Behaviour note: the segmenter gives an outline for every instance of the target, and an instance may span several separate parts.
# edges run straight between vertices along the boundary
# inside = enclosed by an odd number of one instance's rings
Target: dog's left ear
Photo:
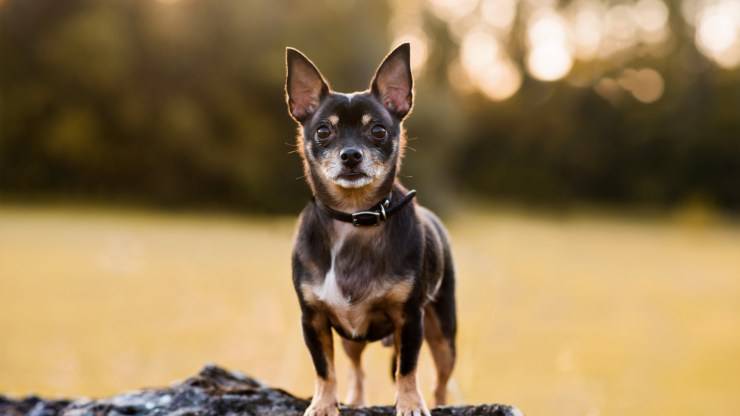
[[[290,114],[297,121],[302,123],[317,110],[322,99],[329,94],[330,87],[314,64],[304,55],[294,48],[286,48],[286,67],[287,71],[285,88],[286,92],[286,98]]]
[[[411,109],[413,104],[413,82],[410,64],[410,43],[403,43],[391,52],[380,65],[376,72],[371,84],[371,90],[373,94],[390,112],[396,115],[399,119],[403,119],[407,115]]]

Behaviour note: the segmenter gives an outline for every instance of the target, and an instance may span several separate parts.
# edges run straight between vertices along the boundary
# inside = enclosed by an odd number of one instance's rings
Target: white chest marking
[[[330,268],[326,273],[321,284],[312,285],[306,284],[302,286],[305,298],[310,302],[318,302],[323,304],[329,309],[339,325],[353,337],[365,334],[369,326],[371,309],[376,305],[379,299],[400,306],[408,297],[413,285],[410,277],[402,280],[390,279],[387,283],[367,282],[372,286],[369,290],[369,294],[364,297],[362,301],[354,303],[343,294],[338,282],[343,276],[336,276],[337,260],[339,254],[347,237],[353,233],[371,232],[376,231],[371,229],[358,229],[351,225],[337,222],[335,226],[335,239],[330,250],[331,258]]]
[[[338,285],[335,270],[337,256],[343,245],[345,239],[351,230],[343,226],[351,224],[342,224],[338,230],[338,235],[331,249],[331,262],[329,271],[326,273],[323,284],[319,287],[315,288],[316,296],[322,301],[335,306],[348,306],[349,300],[344,297]]]
[[[351,300],[343,294],[337,282],[336,267],[337,257],[348,235],[357,230],[350,224],[341,223],[336,225],[337,237],[331,249],[331,263],[329,271],[326,274],[322,285],[313,288],[315,294],[318,299],[326,304],[331,308],[342,327],[348,330],[352,336],[356,336],[366,330],[367,322],[366,322],[368,302],[362,302],[358,304],[350,304]]]

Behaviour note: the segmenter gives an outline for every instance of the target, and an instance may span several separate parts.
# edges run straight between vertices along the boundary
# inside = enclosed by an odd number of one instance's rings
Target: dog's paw
[[[346,405],[352,407],[360,407],[365,406],[365,401],[364,396],[362,392],[355,389],[349,391],[345,403]]]
[[[418,394],[408,394],[399,396],[396,405],[396,416],[430,416],[430,413],[422,397]]]
[[[309,406],[304,413],[304,416],[338,416],[339,414],[338,406],[336,401],[319,401],[317,402],[312,402]]]

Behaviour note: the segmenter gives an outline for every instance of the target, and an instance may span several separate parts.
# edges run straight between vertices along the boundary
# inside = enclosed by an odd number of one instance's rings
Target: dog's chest
[[[304,288],[304,294],[309,301],[320,304],[329,312],[336,324],[353,337],[363,336],[374,321],[385,319],[406,300],[411,289],[411,281],[394,273],[387,261],[382,242],[373,233],[378,230],[357,229],[348,224],[342,224],[335,229],[336,233],[331,249],[331,258],[330,267],[323,276]]]

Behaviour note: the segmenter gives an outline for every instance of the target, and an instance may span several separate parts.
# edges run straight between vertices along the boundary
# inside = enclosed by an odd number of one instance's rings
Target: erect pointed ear
[[[286,50],[286,66],[287,70],[286,83],[286,99],[291,116],[296,120],[301,123],[307,119],[319,106],[320,102],[329,92],[329,86],[317,68],[307,57],[297,50],[289,47]]]
[[[390,112],[402,119],[409,113],[413,104],[413,82],[410,64],[410,43],[403,43],[391,52],[383,61],[378,68],[371,84],[371,91]]]

